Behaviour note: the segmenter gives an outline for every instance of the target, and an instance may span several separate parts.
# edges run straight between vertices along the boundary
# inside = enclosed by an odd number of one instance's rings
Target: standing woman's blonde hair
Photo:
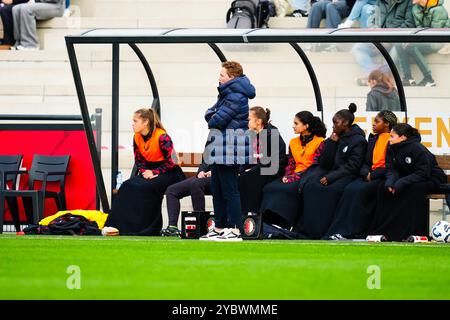
[[[144,120],[148,120],[149,125],[149,129],[151,133],[155,131],[156,128],[161,128],[159,129],[165,130],[158,115],[153,109],[143,108],[136,111],[135,112],[136,116],[137,115]]]

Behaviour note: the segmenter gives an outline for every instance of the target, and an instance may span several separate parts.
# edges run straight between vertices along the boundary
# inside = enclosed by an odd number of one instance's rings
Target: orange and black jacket
[[[384,179],[386,175],[386,167],[379,167],[372,171],[373,163],[373,155],[376,143],[377,143],[379,136],[378,134],[373,134],[371,133],[368,138],[368,144],[364,163],[360,171],[360,175],[364,180],[370,172],[371,174],[371,180]],[[387,144],[386,148],[389,146]]]
[[[177,166],[172,159],[172,155],[174,151],[173,144],[172,140],[168,134],[164,132],[164,133],[155,138],[157,141],[156,145],[158,146],[159,150],[154,150],[158,153],[161,153],[161,156],[155,161],[151,161],[147,160],[140,150],[138,144],[136,143],[136,139],[133,139],[133,144],[135,160],[135,164],[138,170],[138,174],[142,174],[146,170],[151,170],[154,175],[159,175],[172,170]],[[146,136],[142,136],[144,142],[148,142],[148,140],[152,138],[152,131]]]
[[[285,169],[284,177],[288,178],[287,179],[288,183],[298,181],[303,177],[304,173],[308,168],[317,164],[325,145],[323,138],[315,136],[312,134],[308,136],[300,136],[291,140],[289,150],[288,159],[288,163]],[[297,152],[297,157],[304,157],[307,150],[310,145],[313,149],[310,150],[313,151],[311,158],[303,162],[303,166],[295,160],[296,156],[294,156],[293,152]],[[303,154],[299,155],[298,153],[300,148],[295,148],[292,150],[292,145],[302,146],[303,150]]]

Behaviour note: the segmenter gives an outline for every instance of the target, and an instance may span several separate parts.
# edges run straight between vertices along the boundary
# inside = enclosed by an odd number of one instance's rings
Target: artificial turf
[[[77,237],[0,235],[0,299],[256,299],[260,300],[269,299],[450,299],[450,244],[375,243],[290,241],[245,241],[241,243],[216,243],[176,239],[136,237]],[[68,268],[73,265],[80,267],[80,289],[68,289],[67,280],[72,274],[67,274]],[[380,289],[369,289],[367,285],[368,279],[373,273],[368,272],[368,266],[380,267]]]

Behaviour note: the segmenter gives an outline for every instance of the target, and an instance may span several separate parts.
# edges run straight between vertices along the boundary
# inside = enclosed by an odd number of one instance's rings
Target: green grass
[[[419,244],[381,243],[377,244],[342,242],[270,241],[246,241],[242,243],[215,243],[187,240],[156,238],[116,237],[111,238],[93,237],[62,237],[1,235],[0,240],[0,299],[450,299],[450,246],[445,244]],[[66,283],[69,276],[66,269],[71,265],[79,266],[81,271],[81,288],[77,290],[68,290]],[[370,276],[366,269],[372,265],[379,266],[381,271],[380,289],[368,290],[367,281]]]

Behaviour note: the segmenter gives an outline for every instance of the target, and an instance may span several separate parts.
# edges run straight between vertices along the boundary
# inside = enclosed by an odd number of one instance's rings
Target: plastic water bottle
[[[416,236],[412,235],[407,238],[407,242],[421,243],[422,242],[428,242],[428,237],[424,236]]]
[[[118,190],[121,186],[123,182],[123,178],[122,173],[121,171],[118,171],[116,178],[116,189]]]
[[[370,235],[366,237],[366,241],[369,242],[383,242],[387,241],[387,238],[383,235]]]

